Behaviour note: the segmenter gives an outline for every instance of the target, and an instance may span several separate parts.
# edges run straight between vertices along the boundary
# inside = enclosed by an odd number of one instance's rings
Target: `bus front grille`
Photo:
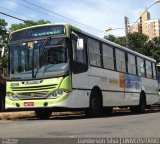
[[[36,99],[42,99],[46,98],[46,97],[48,93],[48,91],[46,91],[42,93],[40,92],[34,92],[20,93],[18,94],[18,98],[22,100]]]
[[[10,87],[12,91],[16,91],[14,92],[19,91],[17,92],[24,91],[33,91],[34,92],[38,90],[43,90],[52,89],[56,88],[57,84],[51,84],[53,85],[49,85],[35,86],[21,87]]]

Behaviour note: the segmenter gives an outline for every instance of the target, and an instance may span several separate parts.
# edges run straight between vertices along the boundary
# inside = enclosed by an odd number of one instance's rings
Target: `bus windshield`
[[[30,79],[45,78],[60,76],[61,76],[65,75],[68,71],[68,62],[67,58],[68,56],[68,52],[66,44],[66,38],[51,38],[50,36],[50,39],[46,39],[34,41],[31,41],[23,43],[13,44],[9,45],[10,59],[10,66],[9,79],[12,80]]]

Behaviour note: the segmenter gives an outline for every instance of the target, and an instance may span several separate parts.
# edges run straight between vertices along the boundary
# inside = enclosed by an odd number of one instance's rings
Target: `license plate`
[[[34,106],[34,102],[24,102],[24,106]]]

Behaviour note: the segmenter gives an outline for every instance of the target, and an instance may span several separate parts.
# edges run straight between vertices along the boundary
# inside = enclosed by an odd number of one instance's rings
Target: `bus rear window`
[[[24,39],[30,38],[43,36],[50,35],[64,34],[65,33],[65,29],[63,25],[60,25],[56,26],[48,26],[38,27],[27,29],[13,33],[10,38],[10,41],[14,41]]]

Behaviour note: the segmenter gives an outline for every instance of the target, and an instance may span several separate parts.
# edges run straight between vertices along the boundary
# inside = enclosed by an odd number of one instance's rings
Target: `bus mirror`
[[[6,48],[2,47],[1,52],[1,57],[5,56],[4,55],[5,49]]]
[[[77,44],[77,49],[79,50],[83,50],[84,48],[84,40],[79,38],[78,37]]]

